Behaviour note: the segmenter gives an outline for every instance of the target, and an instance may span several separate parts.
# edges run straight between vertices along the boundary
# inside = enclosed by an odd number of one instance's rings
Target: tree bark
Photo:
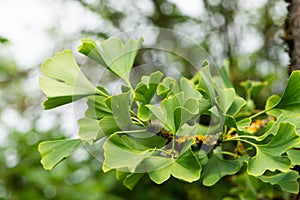
[[[285,41],[287,42],[288,46],[288,50],[290,58],[289,73],[290,73],[295,70],[300,70],[300,0],[286,0],[287,3],[289,3],[288,8],[288,15],[285,24]]]

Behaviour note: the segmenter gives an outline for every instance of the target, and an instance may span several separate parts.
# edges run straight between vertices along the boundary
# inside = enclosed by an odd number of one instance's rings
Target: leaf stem
[[[258,116],[267,112],[273,108],[268,108],[270,109],[263,110],[249,117],[251,119],[252,119]]]
[[[101,95],[105,97],[109,97],[109,95],[105,94],[105,93],[98,89],[97,88],[97,92],[100,96]]]
[[[254,144],[254,143],[247,140],[241,138],[256,139],[252,136],[242,136],[244,137],[240,136],[236,136],[225,140],[222,141],[227,141],[236,140],[247,143],[253,146],[256,146],[256,144]]]
[[[139,129],[141,130],[136,130],[122,131],[116,131],[115,133],[119,134],[122,133],[120,134],[131,133],[138,133],[147,132],[147,130],[145,129]]]
[[[136,117],[131,117],[131,119],[135,120],[137,122],[141,125],[145,126],[148,125],[143,122],[143,121]]]
[[[222,154],[231,156],[236,157],[236,154],[232,153],[233,152],[222,151],[220,152],[216,152],[216,154]]]

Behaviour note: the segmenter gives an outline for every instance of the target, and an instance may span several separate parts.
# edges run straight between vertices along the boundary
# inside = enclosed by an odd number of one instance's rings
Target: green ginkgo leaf
[[[101,53],[103,59],[108,66],[111,71],[112,71],[120,77],[124,79],[127,83],[129,82],[129,78],[130,72],[134,62],[136,55],[142,44],[143,40],[143,37],[138,40],[132,39],[128,40],[124,45],[120,40],[120,39],[112,37],[102,42],[101,43],[102,50]]]
[[[178,130],[181,126],[194,118],[199,115],[199,107],[198,100],[193,98],[189,98],[184,101],[184,105],[182,106],[176,107],[174,111],[174,121],[176,130]]]
[[[111,108],[109,108],[105,102],[105,100],[108,98],[103,96],[98,95],[94,95],[88,97],[87,105],[88,107],[85,113],[85,115],[86,117],[100,120],[101,119],[104,117],[108,116],[112,116],[112,113]]]
[[[149,75],[151,76],[144,76],[141,78],[141,82],[138,83],[135,89],[134,94],[134,100],[139,101],[145,104],[149,103],[154,95],[156,91],[158,85],[163,75],[161,72],[158,71],[151,74]]]
[[[252,143],[256,149],[256,156],[249,158],[248,167],[248,172],[250,175],[257,176],[261,175],[267,170],[273,171],[277,170],[285,172],[288,171],[292,163],[290,159],[286,156],[282,155],[284,153],[298,144],[299,144],[300,140],[296,133],[294,124],[287,123],[282,122],[279,126],[276,133],[271,140],[271,141],[265,144],[256,144]]]
[[[160,82],[157,88],[157,95],[163,98],[165,98],[169,96],[169,95],[173,95],[179,92],[180,90],[177,81],[170,77],[166,77],[166,79],[165,77],[161,83]]]
[[[157,165],[158,162],[161,165],[157,166],[156,170],[149,172],[149,176],[152,181],[158,184],[160,184],[164,182],[169,179],[171,175],[174,177],[187,182],[192,182],[197,181],[200,177],[202,167],[198,159],[190,148],[185,151],[176,159],[156,156],[157,157],[151,157],[146,160],[150,163],[148,165],[152,166],[154,170],[155,169],[153,166]]]
[[[293,166],[298,165],[300,165],[300,151],[297,149],[292,149],[288,151],[287,152],[287,153],[292,162]]]
[[[94,86],[85,76],[81,71],[78,66],[71,50],[65,50],[58,53],[52,58],[47,59],[41,66],[42,70],[42,75],[39,79],[40,88],[46,95],[48,99],[44,104],[46,110],[58,106],[71,102],[90,95],[96,94],[105,95],[101,91]]]
[[[183,92],[184,93],[184,97],[185,99],[189,98],[200,99],[202,96],[200,92],[198,90],[197,92],[197,87],[192,81],[187,79],[188,78],[183,77],[180,79],[180,83],[181,89]]]
[[[300,86],[299,82],[300,78],[300,71],[298,70],[296,71],[295,71],[291,74],[285,90],[281,98],[280,99],[276,96],[272,96],[268,99],[267,108],[268,110],[273,109],[269,112],[275,111],[275,113],[272,113],[278,115],[278,110],[282,113],[287,116],[291,116],[296,115],[300,112]]]
[[[300,176],[299,176],[298,172],[291,170],[290,171],[283,173],[279,173],[274,175],[268,176],[260,176],[256,177],[258,178],[264,182],[270,183],[272,185],[279,185],[282,190],[286,192],[291,193],[298,194],[299,190],[298,180]]]
[[[128,40],[124,45],[120,39],[115,37],[112,37],[100,43],[101,49],[99,48],[94,40],[86,38],[82,40],[82,44],[79,48],[78,51],[89,57],[98,63],[111,71],[126,81],[126,83],[129,83],[129,77],[131,69],[133,66],[135,58],[138,52],[141,47],[143,40],[143,38],[139,38],[138,40],[132,39]]]
[[[238,96],[235,96],[233,100],[232,104],[228,110],[227,109],[227,114],[233,116],[237,115],[242,108],[246,105],[246,101],[242,98]]]
[[[217,93],[216,102],[221,110],[222,110],[224,115],[225,115],[230,108],[234,101],[235,97],[235,90],[232,88],[217,88]]]
[[[183,101],[183,93],[181,92],[182,93],[178,93],[175,95],[171,95],[162,101],[160,106],[152,105],[147,105],[147,106],[151,112],[152,113],[153,113],[156,118],[157,119],[163,124],[165,128],[174,132],[175,133],[176,132],[176,128],[174,119],[174,115],[175,109],[181,105],[181,103],[179,102]]]
[[[231,175],[237,173],[240,169],[241,168],[246,157],[243,157],[239,159],[233,160],[225,160],[219,156],[214,153],[208,160],[208,161],[203,167],[202,177],[203,179],[203,184],[206,186],[211,186],[218,182],[221,178],[227,175]]]
[[[95,41],[89,38],[83,38],[81,41],[82,43],[80,47],[78,48],[78,52],[79,52],[87,56],[95,61],[99,64],[106,68],[108,67],[104,60],[103,59],[100,51]]]
[[[125,141],[117,134],[112,134],[107,140],[104,145],[104,155],[105,159],[103,164],[109,169],[113,168],[120,169],[128,170],[129,172],[134,173],[136,168],[145,158],[150,157],[153,153],[154,149],[144,150],[145,151],[135,149],[128,145],[126,141]]]
[[[64,159],[70,156],[73,152],[79,148],[82,144],[80,139],[73,139],[71,140],[61,140],[45,141],[39,144],[39,145],[38,149],[42,157],[41,162],[44,168],[45,169],[49,170],[56,166],[56,165]]]
[[[123,93],[116,95],[111,96],[111,107],[112,115],[116,123],[119,127],[121,129],[125,129],[129,127],[132,123],[130,113],[130,101],[131,93],[129,92],[125,93]]]
[[[144,173],[135,173],[133,174],[128,174],[123,181],[123,183],[128,189],[132,190],[140,180],[143,177]]]
[[[89,118],[82,118],[78,120],[79,130],[78,134],[81,140],[88,142],[91,146],[92,145],[94,140],[105,136],[104,134],[100,134],[101,128],[98,120]]]
[[[149,75],[151,76],[144,76],[141,78],[141,82],[138,83],[134,91],[134,100],[142,103],[138,108],[138,116],[141,120],[146,121],[150,119],[149,110],[145,105],[149,103],[153,97],[156,91],[158,85],[163,75],[161,72],[158,71],[151,74]]]
[[[240,85],[245,89],[247,96],[247,101],[248,99],[252,99],[256,98],[256,97],[262,89],[264,87],[268,85],[268,82],[264,81],[264,82],[249,80],[247,80],[240,83]]]

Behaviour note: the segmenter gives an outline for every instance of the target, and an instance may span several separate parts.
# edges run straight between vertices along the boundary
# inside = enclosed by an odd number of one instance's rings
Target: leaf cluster
[[[78,51],[96,62],[122,79],[125,83],[120,94],[111,95],[105,88],[93,85],[83,73],[75,61],[73,53],[69,50],[65,50],[56,54],[53,58],[47,59],[42,65],[42,75],[40,79],[40,87],[48,98],[44,103],[45,109],[51,109],[87,97],[87,109],[84,117],[78,121],[79,127],[78,139],[48,141],[42,142],[39,146],[39,150],[42,156],[42,163],[45,169],[51,169],[61,161],[83,145],[96,145],[99,140],[104,141],[103,149],[104,159],[102,167],[104,172],[115,170],[117,179],[123,179],[123,184],[132,189],[145,174],[154,182],[160,184],[168,180],[171,176],[187,182],[201,181],[204,186],[213,186],[223,177],[236,174],[245,174],[266,183],[279,186],[282,190],[291,193],[298,193],[298,173],[294,170],[295,166],[300,164],[298,153],[300,137],[300,86],[298,82],[300,78],[300,71],[293,72],[282,96],[271,96],[267,101],[265,110],[257,112],[253,107],[249,110],[249,103],[252,95],[257,95],[259,91],[267,83],[261,83],[248,81],[241,84],[245,88],[247,95],[246,99],[240,97],[232,86],[226,66],[220,69],[220,77],[212,76],[207,62],[204,63],[202,69],[193,77],[189,79],[184,77],[176,80],[163,74],[159,71],[143,76],[138,84],[133,87],[130,82],[130,74],[136,56],[142,44],[143,39],[132,39],[123,44],[118,38],[109,38],[98,45],[92,39],[83,39]]]

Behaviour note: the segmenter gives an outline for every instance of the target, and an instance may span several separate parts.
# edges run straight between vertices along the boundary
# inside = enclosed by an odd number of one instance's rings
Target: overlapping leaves
[[[123,179],[123,183],[132,190],[144,174],[148,175],[153,182],[160,184],[166,181],[172,176],[178,179],[190,182],[201,180],[204,185],[212,186],[225,176],[236,174],[241,171],[250,177],[254,176],[266,183],[279,186],[282,190],[293,193],[298,192],[296,179],[300,178],[292,168],[300,164],[298,150],[293,148],[299,148],[300,125],[299,121],[300,101],[299,71],[292,73],[283,96],[273,96],[269,98],[265,110],[255,114],[247,105],[252,96],[256,96],[265,83],[246,81],[241,84],[245,87],[247,95],[246,100],[236,94],[228,76],[228,69],[221,68],[221,79],[213,76],[208,65],[203,67],[200,72],[190,79],[183,77],[179,80],[167,77],[158,71],[142,77],[140,82],[134,87],[130,84],[130,73],[143,39],[132,39],[123,44],[118,38],[110,38],[97,46],[96,42],[90,39],[83,39],[79,51],[124,80],[126,85],[122,86],[122,93],[111,95],[104,88],[94,86],[81,71],[74,58],[73,53],[69,50],[62,51],[42,64],[42,75],[40,79],[40,87],[47,97],[44,105],[45,109],[50,109],[82,98],[87,97],[87,109],[84,117],[78,121],[79,127],[78,135],[80,139],[48,141],[41,143],[39,147],[42,157],[41,161],[45,169],[51,169],[65,158],[69,156],[83,144],[94,145],[95,141],[104,138],[104,155],[103,171],[116,170],[118,179]],[[258,116],[266,113],[277,117],[276,122],[268,122],[252,132],[247,129],[253,124]],[[202,116],[209,116],[211,127],[202,123]],[[214,148],[217,143],[218,147]]]

